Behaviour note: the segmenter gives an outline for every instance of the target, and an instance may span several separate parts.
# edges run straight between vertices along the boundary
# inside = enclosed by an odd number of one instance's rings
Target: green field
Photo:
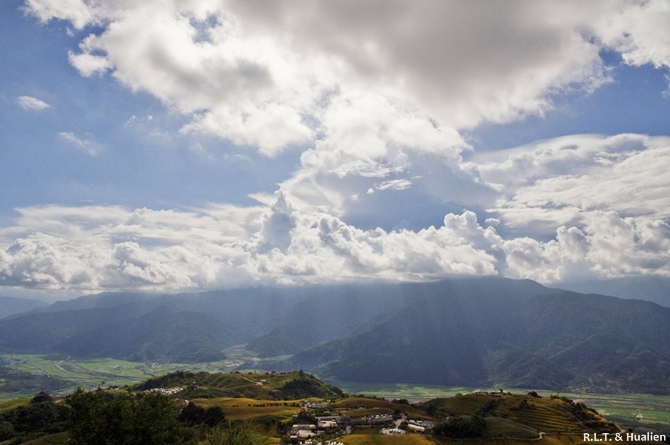
[[[18,354],[4,354],[0,356],[9,368],[36,375],[60,377],[71,384],[54,395],[69,393],[76,388],[91,389],[100,386],[121,386],[135,384],[146,380],[151,377],[162,375],[179,370],[218,372],[228,372],[233,370],[240,364],[240,360],[235,358],[235,349],[232,356],[228,355],[229,359],[217,362],[192,364],[175,364],[141,363],[112,359],[73,359],[63,356],[34,355]],[[34,392],[4,392],[2,383],[0,379],[0,400],[7,400],[34,395]]]
[[[566,396],[582,402],[595,409],[604,416],[616,422],[625,428],[632,428],[636,431],[650,431],[662,434],[670,435],[670,396],[665,396],[642,394],[622,394],[614,395],[592,394],[566,394]]]

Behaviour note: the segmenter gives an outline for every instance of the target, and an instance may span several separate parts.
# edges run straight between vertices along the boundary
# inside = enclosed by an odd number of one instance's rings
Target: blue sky
[[[670,276],[670,131],[670,1],[637,2],[417,2],[314,2],[307,6],[214,0],[122,2],[10,0],[0,3],[0,128],[0,293],[63,296],[106,290],[135,289],[169,291],[227,288],[252,285],[369,280],[422,280],[473,274],[533,279],[549,285],[567,285],[578,281]]]

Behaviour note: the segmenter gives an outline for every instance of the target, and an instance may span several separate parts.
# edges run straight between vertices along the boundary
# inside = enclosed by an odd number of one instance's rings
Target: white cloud
[[[242,209],[230,206],[212,206],[195,212],[161,211],[142,209],[131,210],[111,206],[65,207],[52,205],[19,209],[20,215],[16,227],[0,230],[0,282],[11,285],[31,286],[52,289],[76,288],[86,290],[141,288],[176,290],[205,288],[232,287],[253,283],[253,277],[244,272],[249,256],[240,246],[239,240],[247,239],[261,227],[259,220],[263,210],[257,208]]]
[[[18,105],[25,110],[41,111],[50,107],[49,104],[39,99],[29,96],[18,96],[17,101]]]
[[[367,279],[412,281],[447,277],[453,275],[498,275],[516,278],[530,278],[549,284],[574,279],[650,274],[670,276],[670,226],[663,221],[646,217],[622,217],[615,212],[595,211],[588,214],[581,226],[559,227],[554,238],[545,242],[525,237],[504,239],[489,222],[483,227],[473,212],[446,215],[441,226],[417,230],[385,231],[381,229],[361,230],[324,211],[300,211],[286,194],[278,192],[272,207],[244,209],[230,206],[186,211],[129,210],[118,207],[39,207],[22,209],[18,226],[0,231],[0,281],[7,285],[55,289],[104,290],[142,288],[167,291],[235,287],[260,283],[326,282]]]
[[[415,149],[452,156],[453,141],[460,131],[484,122],[505,122],[552,109],[552,96],[567,89],[594,89],[608,79],[599,52],[604,47],[620,50],[630,63],[668,65],[667,1],[661,0],[646,2],[511,2],[483,5],[478,2],[460,2],[348,1],[315,2],[309,5],[285,2],[270,6],[264,3],[234,0],[160,0],[104,2],[29,0],[26,8],[44,22],[53,19],[69,20],[78,30],[94,24],[99,26],[79,43],[79,52],[70,53],[70,61],[84,76],[108,72],[133,91],[145,91],[192,119],[182,131],[212,133],[272,157],[289,147],[321,146],[321,150],[354,150],[333,126],[343,127],[347,116],[365,111],[365,101],[388,102],[375,110],[378,128],[393,127],[386,140],[369,145],[365,140],[355,142],[370,158],[378,160],[392,156],[395,148],[386,146],[390,139],[396,146],[411,145]],[[436,127],[452,144],[422,139],[416,135],[435,134]],[[397,123],[397,109],[406,114],[402,126]]]
[[[81,29],[85,26],[91,24],[95,18],[91,10],[91,2],[85,2],[81,0],[60,0],[56,2],[37,0],[26,0],[26,7],[27,11],[34,15],[42,22],[47,22],[52,19],[58,19],[70,21],[76,29]]]
[[[593,89],[607,79],[599,53],[606,38],[592,38],[606,29],[599,22],[623,13],[608,2],[509,2],[504,5],[455,2],[364,2],[315,2],[309,5],[289,3],[271,5],[245,1],[181,0],[130,2],[57,3],[49,0],[33,0],[27,5],[43,22],[51,18],[70,20],[80,29],[84,22],[100,26],[79,43],[79,52],[70,54],[70,61],[84,76],[107,72],[133,91],[145,91],[191,119],[182,129],[183,133],[208,132],[272,157],[292,146],[303,150],[299,169],[280,186],[302,206],[328,205],[334,213],[345,212],[352,196],[358,196],[382,181],[410,181],[413,176],[424,176],[425,169],[441,163],[450,178],[469,179],[460,166],[462,151],[469,149],[459,132],[483,122],[504,122],[551,109],[553,95],[568,89]],[[655,12],[635,4],[626,5],[626,11],[643,15]],[[470,183],[474,195],[483,191]],[[432,184],[432,191],[445,184]]]
[[[377,185],[376,188],[378,190],[404,190],[412,186],[412,182],[405,179],[397,179],[393,180],[385,181]]]
[[[492,188],[502,193],[489,210],[498,214],[507,226],[538,231],[540,227],[552,233],[557,226],[583,223],[594,211],[614,211],[623,215],[644,216],[665,221],[670,220],[670,179],[666,173],[670,167],[670,138],[623,134],[610,137],[587,135],[559,138],[504,152],[495,153],[495,157],[509,156],[505,159],[489,162],[484,155],[467,167]]]
[[[71,65],[75,67],[84,77],[88,77],[94,74],[103,74],[112,67],[106,58],[101,56],[91,54],[87,52],[76,54],[72,52],[69,52],[68,58]]]
[[[623,218],[614,212],[591,212],[583,229],[560,227],[555,240],[544,243],[528,238],[517,238],[505,242],[505,248],[507,268],[505,275],[515,278],[530,278],[546,283],[565,282],[588,279],[646,275],[659,275],[668,276],[670,272],[670,226],[663,221],[644,218]]]
[[[358,88],[377,91],[401,101],[406,107],[426,110],[443,125],[452,125],[458,128],[474,125],[482,120],[505,121],[527,113],[541,112],[551,106],[546,94],[552,90],[583,82],[589,84],[601,78],[597,47],[581,37],[581,29],[603,12],[603,6],[564,1],[560,5],[550,2],[510,2],[484,5],[470,2],[434,2],[373,1],[352,3],[343,1],[316,2],[307,7],[297,4],[283,3],[270,7],[258,2],[230,1],[228,5],[241,22],[288,42],[294,52],[327,54],[336,61],[340,82]]]
[[[288,149],[302,150],[296,170],[279,184],[277,194],[256,194],[258,207],[215,206],[179,211],[96,206],[76,208],[54,206],[22,208],[15,226],[0,230],[0,282],[51,288],[112,289],[132,288],[201,289],[258,283],[371,279],[416,280],[459,274],[495,274],[552,283],[571,278],[651,274],[670,275],[667,222],[670,218],[670,144],[667,138],[627,135],[610,136],[578,135],[539,142],[493,155],[473,155],[467,164],[462,159],[471,150],[461,133],[484,122],[506,122],[551,110],[554,96],[566,91],[590,91],[609,79],[599,51],[612,48],[634,65],[668,66],[667,2],[512,1],[503,3],[374,1],[272,2],[200,0],[157,0],[108,2],[29,0],[26,7],[42,21],[67,20],[78,30],[91,30],[68,59],[82,76],[109,75],[132,91],[146,92],[188,119],[181,133],[208,133],[272,157]],[[402,230],[415,202],[434,204],[444,217],[441,225]],[[352,219],[385,211],[393,213],[392,231],[363,228]],[[60,139],[93,156],[103,148],[91,138],[62,131]],[[45,103],[24,95],[23,108],[37,109]],[[485,228],[472,210],[487,209]]]
[[[423,163],[430,158],[431,169],[443,164],[458,171],[462,151],[470,149],[456,131],[434,125],[426,116],[411,112],[383,96],[371,92],[355,91],[343,92],[339,95],[331,98],[330,104],[320,117],[325,131],[323,138],[315,143],[315,147],[302,153],[300,167],[292,176],[281,184],[281,188],[291,195],[300,207],[326,206],[336,213],[345,212],[357,195],[382,184],[393,185],[399,190],[407,188],[417,174],[423,171]]]
[[[624,60],[629,64],[638,66],[646,64],[651,64],[657,67],[670,67],[670,3],[666,0],[649,0],[640,2],[615,2],[616,7],[612,8],[606,13],[597,18],[592,24],[595,35],[601,40],[604,45],[621,53]]]
[[[89,139],[85,139],[78,136],[71,132],[59,132],[58,135],[61,139],[77,149],[91,156],[95,156],[99,155],[103,148],[101,144],[93,140]]]
[[[409,115],[404,126],[390,135],[399,145],[414,138],[429,121],[446,133],[473,127],[483,121],[504,122],[552,108],[551,95],[567,88],[593,88],[605,80],[598,44],[586,36],[590,23],[616,16],[608,2],[508,2],[504,5],[455,2],[345,2],[315,2],[310,5],[285,3],[270,6],[254,2],[197,0],[188,1],[98,2],[30,0],[26,6],[43,21],[53,18],[71,21],[78,30],[91,23],[102,27],[79,43],[79,52],[70,54],[70,61],[84,76],[107,71],[133,91],[146,91],[192,119],[183,131],[204,131],[259,150],[270,157],[289,147],[313,143],[319,134],[330,134],[334,108],[356,112],[360,100],[347,107],[350,97],[358,91],[375,92]],[[625,10],[643,16],[656,12],[632,4]]]

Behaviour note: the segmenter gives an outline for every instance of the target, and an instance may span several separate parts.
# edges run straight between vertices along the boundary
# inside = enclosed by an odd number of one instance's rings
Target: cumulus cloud
[[[529,278],[550,284],[572,279],[650,274],[670,276],[670,225],[660,220],[646,217],[624,217],[613,211],[590,212],[581,226],[559,226],[553,239],[545,242],[526,237],[505,238],[488,222],[484,228],[473,211],[446,215],[441,225],[418,230],[364,230],[346,223],[336,216],[322,210],[306,211],[296,208],[286,194],[278,192],[272,206],[247,209],[230,207],[168,212],[114,207],[69,208],[52,206],[21,209],[21,225],[0,231],[0,280],[3,284],[52,289],[114,289],[143,288],[168,290],[209,289],[276,283],[326,282],[365,279],[410,281],[441,278],[454,275],[497,275],[515,278]]]
[[[603,12],[603,6],[570,2],[557,5],[551,2],[512,2],[482,5],[468,2],[433,2],[371,1],[354,3],[341,1],[313,3],[309,6],[285,3],[268,7],[261,2],[230,1],[227,5],[241,21],[279,36],[290,43],[292,51],[328,54],[338,62],[338,79],[343,83],[367,90],[371,89],[401,101],[408,107],[426,110],[442,124],[460,128],[474,125],[482,120],[504,121],[529,113],[541,112],[551,106],[546,93],[572,84],[597,82],[602,78],[597,46],[582,38],[580,32],[592,18]]]
[[[83,76],[110,76],[133,92],[146,92],[188,119],[181,134],[207,133],[272,158],[289,149],[299,150],[299,161],[291,175],[279,183],[276,193],[255,194],[259,206],[245,208],[224,205],[180,211],[97,206],[75,208],[55,206],[21,208],[15,225],[0,230],[0,283],[51,288],[112,289],[203,289],[265,283],[370,279],[419,280],[458,274],[483,274],[535,279],[547,283],[587,276],[604,277],[644,274],[670,275],[668,240],[670,143],[666,137],[577,135],[540,142],[490,155],[473,154],[463,132],[487,121],[500,123],[546,113],[559,93],[592,90],[609,81],[601,50],[617,50],[628,64],[668,67],[668,4],[662,0],[597,2],[513,1],[503,3],[377,1],[269,2],[229,0],[157,0],[108,2],[28,0],[26,9],[41,21],[65,20],[78,30],[78,49],[69,53],[69,62]],[[419,201],[441,213],[438,222],[407,228]],[[103,148],[91,138],[64,131],[59,138],[93,156]],[[387,225],[360,223],[366,216],[394,212]],[[22,107],[38,110],[33,100]]]
[[[50,107],[49,104],[39,99],[29,96],[18,96],[17,101],[18,105],[25,110],[41,111]]]
[[[661,9],[627,2],[617,9],[607,2],[511,2],[485,5],[460,2],[315,2],[309,5],[284,3],[269,6],[265,2],[197,0],[187,1],[100,2],[29,0],[26,8],[44,22],[53,19],[69,20],[77,29],[98,25],[70,56],[70,61],[84,76],[107,72],[134,91],[146,91],[192,119],[183,131],[207,132],[256,149],[270,157],[289,147],[310,144],[329,131],[335,110],[348,111],[346,95],[372,90],[407,111],[421,116],[394,135],[401,142],[417,132],[425,116],[448,131],[470,128],[483,121],[503,122],[552,108],[552,94],[571,88],[593,89],[607,79],[599,53],[603,45],[619,48],[606,23],[617,20],[623,32],[629,13],[640,18],[629,25],[640,43],[634,45],[637,61],[658,51],[652,43],[661,30],[645,35],[641,26],[633,26]]]
[[[604,45],[621,53],[625,62],[636,66],[651,64],[657,67],[670,67],[670,30],[668,26],[670,19],[670,3],[664,0],[650,0],[641,2],[618,2],[615,7],[600,16],[592,23],[593,31]]]
[[[292,146],[303,150],[299,169],[281,185],[301,205],[329,205],[338,213],[353,205],[349,199],[375,187],[370,178],[407,182],[429,163],[447,163],[450,176],[465,178],[459,165],[462,151],[469,149],[460,132],[483,122],[504,122],[551,109],[553,96],[568,89],[592,90],[608,79],[599,52],[605,47],[625,51],[608,24],[615,23],[617,32],[635,36],[636,60],[663,61],[652,41],[667,32],[660,25],[646,30],[637,24],[662,9],[662,5],[621,2],[510,2],[486,6],[473,2],[315,2],[309,5],[230,0],[100,2],[29,0],[26,7],[43,22],[52,19],[69,20],[78,30],[96,24],[68,58],[83,76],[108,73],[133,91],[145,91],[191,119],[182,129],[185,134],[205,131],[272,157]],[[631,14],[638,18],[630,23],[625,19]]]
[[[629,216],[643,216],[665,221],[670,219],[670,198],[667,192],[670,188],[670,179],[665,173],[670,166],[670,138],[625,134],[610,137],[587,135],[559,138],[495,154],[496,160],[488,160],[486,155],[465,167],[481,178],[488,186],[501,193],[489,211],[499,214],[507,226],[539,232],[543,229],[553,232],[557,226],[583,223],[593,212],[612,211]]]
[[[304,213],[295,209],[284,194],[278,193],[274,204],[263,212],[249,211],[254,217],[256,233],[243,232],[237,214],[234,220],[214,222],[216,213],[203,211],[165,214],[144,209],[132,211],[121,208],[67,208],[55,207],[22,209],[23,230],[32,230],[9,241],[6,237],[13,230],[4,230],[0,252],[0,273],[3,283],[49,288],[109,289],[125,288],[182,289],[229,287],[259,283],[331,281],[336,270],[336,279],[354,279],[363,277],[375,279],[416,279],[442,276],[446,274],[496,274],[499,239],[493,230],[480,228],[473,213],[446,216],[443,227],[418,231],[386,232],[380,229],[365,231],[346,224],[333,215],[321,212]],[[228,222],[234,227],[227,233],[221,233]]]
[[[262,212],[259,208],[237,208],[229,206],[212,206],[197,212],[161,211],[142,209],[131,210],[112,206],[66,207],[52,205],[19,209],[20,215],[17,226],[0,231],[0,281],[7,285],[19,285],[55,289],[75,288],[88,290],[103,289],[148,288],[167,290],[230,287],[253,282],[253,277],[244,271],[249,255],[240,247],[238,240],[245,240],[261,227],[259,220]]]

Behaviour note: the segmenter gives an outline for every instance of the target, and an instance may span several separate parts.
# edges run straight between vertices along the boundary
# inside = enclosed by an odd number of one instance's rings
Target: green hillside
[[[259,357],[263,358],[294,354],[303,350],[313,345],[313,339],[309,336],[305,334],[303,330],[297,327],[287,326],[282,326],[275,329],[266,335],[262,336],[247,344],[245,349],[258,353]]]
[[[307,398],[339,398],[345,396],[342,391],[317,379],[312,375],[301,371],[281,373],[218,373],[177,371],[164,376],[152,378],[132,388],[139,391],[160,388],[180,388],[178,395],[184,398],[219,398],[226,397],[233,398],[238,397],[268,400],[289,400]]]
[[[338,381],[369,383],[398,383],[480,387],[502,386],[557,390],[579,387],[594,392],[626,391],[661,394],[670,394],[670,309],[648,302],[595,295],[586,295],[541,287],[535,283],[504,280],[453,280],[424,287],[423,297],[419,295],[403,310],[364,331],[308,349],[295,355],[291,360],[292,366],[311,370]]]
[[[166,304],[140,317],[127,319],[111,325],[106,325],[81,332],[53,346],[56,351],[79,357],[108,357],[140,362],[166,362],[189,363],[218,361],[226,358],[221,349],[241,341],[246,337],[238,331],[228,327],[207,315],[178,309],[174,305]]]

